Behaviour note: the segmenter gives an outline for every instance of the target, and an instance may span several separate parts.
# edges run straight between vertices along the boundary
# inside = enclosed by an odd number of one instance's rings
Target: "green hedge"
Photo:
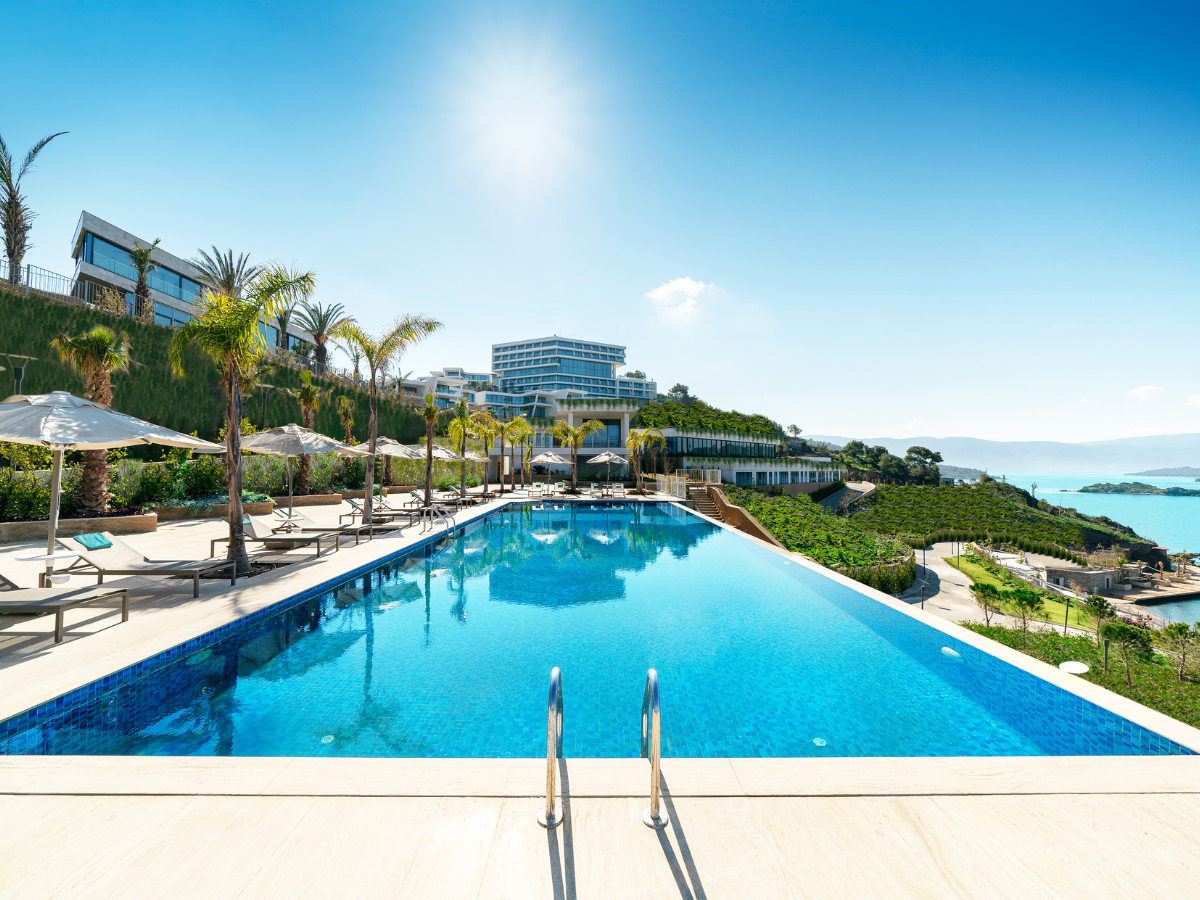
[[[893,538],[875,534],[861,527],[852,520],[830,515],[805,496],[793,497],[787,494],[769,495],[750,489],[722,486],[729,501],[750,513],[789,550],[802,553],[829,567],[842,571],[850,577],[890,593],[907,589],[915,579],[915,566],[910,548]]]
[[[193,347],[185,352],[185,377],[171,375],[167,352],[173,329],[66,305],[35,296],[23,296],[0,289],[0,321],[4,322],[2,351],[37,357],[27,368],[22,392],[33,395],[62,389],[80,395],[84,387],[82,378],[59,359],[48,343],[60,332],[76,335],[100,324],[129,334],[133,364],[128,372],[113,374],[114,408],[139,418],[216,441],[224,419],[224,401],[217,365]],[[346,388],[331,380],[315,377],[314,382],[335,392],[322,403],[315,420],[316,430],[340,439],[344,436],[336,412],[336,396],[347,395],[355,400],[355,439],[365,439],[368,416],[367,393]],[[390,399],[380,400],[380,434],[411,444],[425,435],[424,421],[419,411]],[[266,427],[301,421],[298,401],[279,390],[267,392]],[[280,366],[263,380],[284,389],[300,386],[299,371]],[[257,428],[262,420],[261,392],[257,390],[245,401],[243,413]],[[11,394],[11,372],[0,373],[0,394]]]
[[[879,533],[910,536],[916,540],[958,540],[987,539],[989,535],[1010,537],[1013,544],[1019,540],[1060,548],[1109,546],[1143,540],[1136,536],[1090,519],[1046,511],[1023,502],[1023,497],[998,483],[956,486],[900,486],[880,485],[864,503],[864,509],[852,517],[863,527]]]

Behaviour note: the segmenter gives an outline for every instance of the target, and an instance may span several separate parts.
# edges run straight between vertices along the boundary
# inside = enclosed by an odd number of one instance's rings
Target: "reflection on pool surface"
[[[1189,752],[1177,745],[824,576],[670,504],[596,505],[558,503],[509,506],[470,527],[454,540],[428,546],[328,588],[258,613],[101,685],[92,686],[20,719],[0,724],[0,749],[10,753],[343,756],[538,756],[545,753],[546,688],[551,667],[563,669],[567,756],[637,756],[643,682],[649,666],[659,670],[663,700],[664,756],[899,756]]]

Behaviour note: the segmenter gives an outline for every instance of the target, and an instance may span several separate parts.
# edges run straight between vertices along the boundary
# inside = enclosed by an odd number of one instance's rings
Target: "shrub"
[[[50,486],[32,474],[23,474],[6,469],[0,471],[0,521],[27,521],[46,519],[49,513],[50,497]]]

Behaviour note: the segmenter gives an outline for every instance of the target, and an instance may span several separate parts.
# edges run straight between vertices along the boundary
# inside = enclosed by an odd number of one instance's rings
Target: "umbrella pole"
[[[293,517],[293,510],[294,504],[293,493],[292,474],[290,464],[291,456],[285,456],[285,462],[287,470],[289,495],[289,523]]]
[[[47,557],[55,552],[56,533],[60,508],[62,475],[64,455],[64,451],[60,449],[55,449],[52,454],[51,500],[48,524]],[[54,565],[53,559],[46,559],[45,587],[50,587],[50,578]]]

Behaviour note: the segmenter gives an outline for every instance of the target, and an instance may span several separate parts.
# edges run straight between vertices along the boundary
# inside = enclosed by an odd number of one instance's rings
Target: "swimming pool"
[[[565,700],[564,753],[571,757],[637,756],[642,692],[647,668],[657,668],[662,686],[663,756],[938,756],[1190,753],[1185,748],[673,504],[533,504],[510,505],[444,539],[254,614],[0,725],[0,752],[65,754],[508,757],[544,756],[547,682],[552,666],[561,667]]]

